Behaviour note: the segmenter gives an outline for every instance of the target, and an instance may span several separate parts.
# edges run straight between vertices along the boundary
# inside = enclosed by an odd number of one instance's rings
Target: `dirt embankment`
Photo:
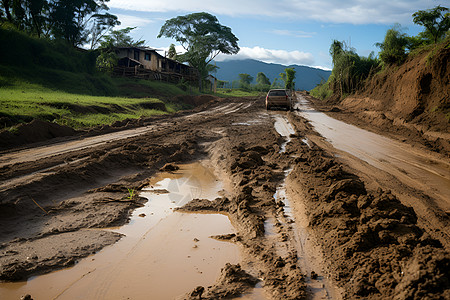
[[[437,46],[431,50],[425,50],[409,59],[399,67],[390,67],[376,74],[368,80],[361,90],[354,94],[349,96],[339,103],[339,107],[346,116],[341,117],[361,125],[368,124],[371,128],[391,134],[401,139],[411,139],[433,150],[449,155],[450,149],[450,41]]]

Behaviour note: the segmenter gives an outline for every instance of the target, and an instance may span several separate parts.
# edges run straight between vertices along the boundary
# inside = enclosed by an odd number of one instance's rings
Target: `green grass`
[[[258,91],[247,91],[239,89],[224,89],[218,88],[216,93],[214,95],[221,97],[257,97],[266,94],[266,93]]]
[[[169,113],[190,107],[186,104],[172,99],[178,95],[193,95],[198,94],[198,90],[181,84],[177,85],[156,81],[141,80],[126,78],[113,78],[96,70],[95,61],[98,53],[94,51],[87,51],[76,49],[62,41],[41,39],[29,36],[13,29],[0,27],[0,42],[8,47],[0,47],[0,129],[5,128],[14,133],[16,128],[11,126],[37,119],[67,125],[76,129],[108,124],[130,118],[136,118]]]
[[[328,81],[326,82],[316,86],[315,88],[310,91],[310,94],[316,98],[323,100],[324,100],[330,97],[333,93],[333,92],[329,87],[329,83]]]
[[[154,109],[152,105],[158,108],[162,107],[161,100],[154,98],[136,98],[116,97],[96,96],[77,94],[52,90],[39,85],[15,81],[17,82],[10,82],[8,86],[4,86],[0,87],[0,128],[8,127],[23,122],[28,122],[34,119],[46,120],[78,129],[111,123],[129,118],[138,118],[144,116],[149,116],[171,112],[172,109],[165,111],[161,109]],[[0,76],[0,80],[7,80]]]

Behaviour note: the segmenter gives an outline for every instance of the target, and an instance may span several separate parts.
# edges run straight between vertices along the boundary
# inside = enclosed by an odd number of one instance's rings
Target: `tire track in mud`
[[[58,171],[60,179],[86,186],[86,178],[90,180],[120,170],[117,175],[78,197],[66,197],[57,207],[46,202],[52,212],[52,216],[42,216],[42,211],[23,211],[17,219],[22,222],[49,223],[43,227],[46,235],[54,235],[53,228],[58,232],[75,231],[85,228],[102,228],[124,223],[132,210],[142,203],[142,198],[131,202],[126,201],[128,188],[140,189],[148,183],[147,179],[166,163],[182,163],[208,156],[220,179],[225,182],[224,196],[212,201],[201,199],[191,201],[179,211],[227,213],[236,230],[236,234],[215,237],[235,243],[242,249],[243,260],[239,265],[226,264],[214,285],[193,290],[184,298],[197,300],[200,293],[205,300],[242,295],[252,298],[252,294],[244,294],[256,286],[258,293],[268,299],[347,298],[361,297],[370,299],[391,298],[405,299],[424,296],[447,296],[450,290],[445,284],[445,271],[449,266],[448,252],[419,225],[414,210],[401,204],[393,194],[382,190],[372,190],[337,157],[318,146],[317,135],[307,121],[291,112],[275,114],[265,112],[262,98],[257,103],[253,100],[220,104],[222,113],[217,113],[213,105],[210,112],[177,118],[173,125],[160,131],[97,147],[83,167],[71,165]],[[280,117],[286,126],[287,122],[296,130],[287,134],[289,142],[275,130],[273,121]],[[301,256],[308,243],[323,250]],[[44,232],[34,232],[24,237],[30,242]],[[7,228],[15,228],[19,223],[2,219]],[[316,255],[319,261],[308,267],[308,256]],[[277,191],[285,191],[289,204],[278,196]],[[124,167],[133,169],[124,177]],[[16,268],[27,268],[23,260]],[[8,203],[17,210],[17,201]],[[118,216],[112,221],[114,208]],[[333,296],[332,287],[339,286]],[[84,219],[90,213],[94,218]]]

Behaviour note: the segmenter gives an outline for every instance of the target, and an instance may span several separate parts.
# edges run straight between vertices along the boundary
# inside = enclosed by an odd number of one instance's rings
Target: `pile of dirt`
[[[11,130],[4,130],[0,132],[0,148],[4,149],[9,148],[13,146],[17,146],[43,141],[54,138],[74,135],[76,132],[75,130],[69,127],[60,125],[55,123],[48,122],[35,119],[29,123],[25,124],[21,124]]]
[[[258,281],[259,280],[242,270],[240,264],[232,265],[228,263],[221,271],[220,277],[217,280],[216,284],[206,289],[204,287],[200,286],[196,288],[190,293],[189,293],[185,299],[191,300],[198,299],[217,299],[230,298],[240,296],[244,292],[253,288]]]
[[[333,156],[311,142],[307,145],[301,141],[293,139],[290,149],[294,150],[297,163],[287,180],[292,190],[300,191],[307,210],[310,226],[322,242],[324,256],[335,282],[345,290],[345,298],[384,299],[398,297],[395,299],[445,299],[450,297],[450,282],[448,278],[448,269],[450,265],[449,254],[438,240],[433,239],[417,223],[417,217],[413,209],[404,205],[391,192],[380,189],[373,191],[368,190],[360,179],[349,171]]]

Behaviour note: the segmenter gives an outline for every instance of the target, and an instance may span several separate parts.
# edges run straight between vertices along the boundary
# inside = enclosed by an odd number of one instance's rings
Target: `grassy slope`
[[[183,109],[190,108],[187,104],[172,101],[173,96],[199,94],[195,87],[185,92],[179,86],[162,82],[121,78],[112,78],[108,75],[97,72],[95,68],[96,51],[80,51],[59,42],[33,38],[19,32],[0,28],[0,43],[9,47],[0,47],[0,129],[14,130],[12,126],[37,119],[53,122],[78,129],[112,123],[126,119],[168,113]],[[220,90],[214,95],[221,97],[233,97],[258,96],[259,92],[246,92],[239,90]]]
[[[0,28],[0,43],[9,47],[0,47],[0,129],[36,119],[49,121],[77,128],[89,127],[104,124],[108,124],[128,118],[136,118],[175,111],[187,107],[182,103],[173,103],[169,100],[176,95],[190,94],[174,85],[165,83],[121,78],[112,78],[95,70],[95,52],[83,51],[76,50],[62,43],[33,38],[19,32]]]
[[[76,128],[89,127],[104,124],[110,124],[116,121],[128,118],[136,118],[158,114],[166,113],[166,111],[159,109],[148,109],[150,103],[159,103],[163,104],[161,100],[150,98],[140,98],[136,99],[120,97],[110,97],[75,94],[53,90],[37,85],[22,82],[12,86],[0,88],[0,118],[3,122],[2,127],[7,127],[18,123],[31,121],[33,119],[38,119],[52,121],[62,125],[67,125]],[[160,108],[161,105],[154,104],[154,108]]]

